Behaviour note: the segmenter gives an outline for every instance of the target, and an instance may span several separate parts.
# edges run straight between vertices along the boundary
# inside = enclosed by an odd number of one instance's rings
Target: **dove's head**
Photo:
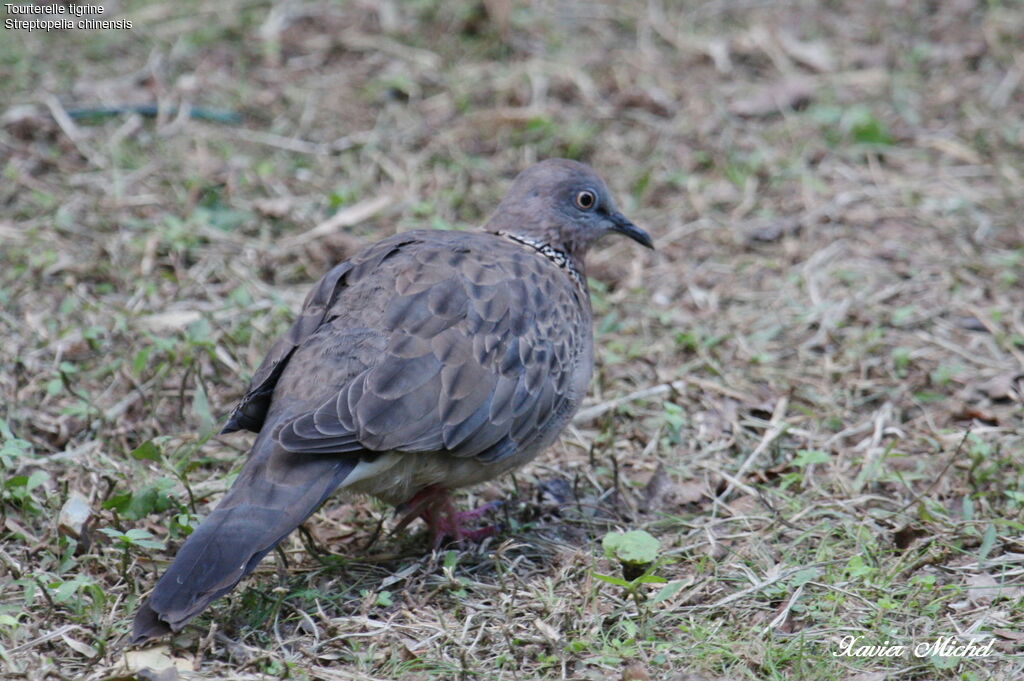
[[[566,159],[549,159],[533,165],[520,173],[486,225],[488,231],[505,233],[527,238],[550,246],[571,256],[580,264],[586,252],[598,239],[609,234],[622,234],[648,248],[653,248],[653,242],[649,234],[635,225],[618,210],[604,181],[587,165]]]

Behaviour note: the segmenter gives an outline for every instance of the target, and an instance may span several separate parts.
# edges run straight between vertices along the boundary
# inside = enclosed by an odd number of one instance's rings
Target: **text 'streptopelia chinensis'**
[[[581,404],[593,369],[593,333],[584,259],[589,248],[604,235],[617,232],[651,248],[651,237],[619,213],[604,182],[585,164],[557,159],[540,162],[522,172],[481,232],[415,230],[385,238],[329,271],[307,297],[300,317],[266,357],[222,432],[248,430],[259,433],[245,466],[226,496],[186,541],[135,617],[133,642],[138,643],[180,629],[218,597],[229,591],[336,489],[371,494],[425,520],[438,538],[472,536],[459,528],[466,515],[455,512],[447,491],[485,481],[523,465],[552,443]]]

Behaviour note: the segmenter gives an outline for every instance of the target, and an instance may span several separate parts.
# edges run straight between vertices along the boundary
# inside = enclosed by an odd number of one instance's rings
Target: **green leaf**
[[[847,567],[848,574],[854,578],[867,576],[877,571],[877,568],[867,565],[864,560],[860,555],[854,555],[849,561]]]
[[[203,434],[209,433],[213,431],[216,425],[212,412],[207,394],[201,382],[197,381],[193,399],[193,410],[200,421],[200,429]]]
[[[655,604],[660,603],[673,597],[685,586],[686,582],[681,580],[678,581],[670,582],[660,589],[655,595],[650,598],[650,603]]]
[[[826,463],[830,461],[831,456],[827,451],[803,449],[798,451],[796,456],[793,461],[793,465],[801,468],[805,468],[810,465],[815,464]]]
[[[152,440],[148,440],[131,452],[130,456],[138,460],[160,461],[161,457],[161,450]]]
[[[929,658],[929,662],[937,669],[942,670],[951,670],[957,667],[963,658],[957,657],[950,657],[933,655]]]
[[[843,127],[847,130],[854,141],[860,144],[886,146],[894,144],[894,140],[885,123],[880,119],[869,109],[863,106],[854,106],[844,114],[841,122]]]
[[[20,487],[22,488],[26,486],[28,481],[28,476],[19,475],[17,476],[13,476],[7,479],[4,483],[4,487],[12,490]]]
[[[135,356],[133,363],[133,369],[136,376],[141,376],[143,371],[148,365],[153,348],[151,347],[146,347],[139,351]]]
[[[188,339],[192,344],[199,345],[213,345],[213,330],[208,320],[204,318],[200,318],[186,327],[186,334]]]
[[[163,512],[177,505],[172,493],[176,486],[176,482],[170,478],[164,477],[158,479],[151,484],[134,493],[130,492],[115,495],[102,504],[104,509],[114,509],[126,518],[133,520],[138,520],[154,512]]]
[[[642,565],[653,563],[656,559],[660,550],[660,541],[642,529],[623,533],[610,532],[604,536],[602,544],[607,557],[616,559],[625,564]]]
[[[996,538],[996,530],[994,524],[989,524],[986,528],[978,552],[979,562],[985,560],[994,546]]]
[[[72,581],[70,581],[62,584],[55,590],[53,596],[55,601],[59,603],[67,602],[74,594],[78,588],[78,584]]]
[[[593,576],[598,579],[605,582],[619,586],[625,587],[629,587],[633,584],[627,580],[609,575],[594,573]]]
[[[51,588],[56,587],[53,594],[53,599],[59,603],[64,603],[70,600],[81,588],[93,585],[92,580],[85,576],[79,575],[70,580],[59,584],[50,584]]]
[[[661,583],[662,584],[668,582],[667,578],[656,575],[643,575],[633,580],[633,584]]]
[[[120,513],[125,511],[128,507],[131,501],[133,496],[131,492],[125,493],[113,496],[106,501],[102,503],[102,508],[106,510],[114,509]]]
[[[789,580],[791,586],[796,587],[801,586],[813,580],[822,574],[820,568],[808,568],[799,571]]]
[[[49,474],[45,471],[41,470],[37,470],[30,475],[27,480],[25,485],[26,491],[30,492],[41,485],[48,481],[50,478]]]

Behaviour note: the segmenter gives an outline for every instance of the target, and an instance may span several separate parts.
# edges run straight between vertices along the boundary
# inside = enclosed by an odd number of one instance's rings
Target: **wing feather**
[[[300,380],[281,379],[288,385],[281,409],[292,408],[276,435],[287,452],[348,452],[360,447],[370,451],[426,452],[436,450],[493,463],[511,455],[545,428],[547,422],[574,407],[580,396],[572,393],[580,343],[570,341],[573,334],[589,333],[589,305],[565,273],[525,247],[495,241],[493,236],[426,232],[405,234],[400,242],[349,265],[335,280],[331,293],[318,296],[330,303],[320,315],[320,326],[304,335],[292,349],[297,372],[318,373],[317,383],[329,391],[311,403]],[[366,330],[367,340],[326,350],[341,328]]]

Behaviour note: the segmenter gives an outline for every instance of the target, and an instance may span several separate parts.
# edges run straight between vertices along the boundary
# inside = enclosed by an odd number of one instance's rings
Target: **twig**
[[[788,396],[781,396],[776,404],[768,428],[757,446],[748,456],[733,476],[738,482],[750,469],[759,456],[786,430],[786,425],[783,420],[788,406]],[[728,487],[716,498],[716,503],[723,502],[736,487],[733,482],[729,482]]]
[[[794,592],[790,596],[781,611],[765,628],[762,632],[766,634],[771,630],[775,629],[783,625],[788,617],[793,606],[799,599],[802,594],[805,584],[800,584]]]
[[[894,516],[902,514],[912,506],[917,503],[924,497],[930,494],[951,467],[953,463],[958,457],[968,437],[972,431],[972,427],[969,426],[966,430],[957,447],[944,466],[935,478],[921,494],[915,495],[913,499],[905,505],[893,513]]]
[[[776,575],[769,577],[742,590],[729,595],[711,604],[701,604],[692,606],[688,606],[684,609],[716,609],[755,593],[770,585],[787,578],[803,570],[825,564],[823,563],[816,563],[814,564],[797,566],[780,572]]]
[[[156,117],[161,112],[158,104],[135,104],[106,107],[84,108],[77,108],[65,111],[72,120],[108,117],[126,114],[136,114],[149,117]],[[192,119],[209,121],[233,125],[240,124],[243,118],[238,112],[189,107],[183,107],[185,114]],[[171,118],[179,113],[179,107],[171,107],[164,113]]]
[[[98,168],[106,168],[107,164],[105,159],[88,147],[81,131],[74,122],[56,96],[50,94],[45,97],[45,102],[57,124],[83,157]]]
[[[639,390],[621,397],[606,401],[580,410],[572,420],[576,424],[590,422],[606,413],[631,402],[648,399],[669,393],[682,391],[688,386],[695,386],[709,391],[716,392],[740,401],[745,401],[747,396],[740,392],[703,379],[695,378],[687,378],[668,383],[660,384]]]
[[[232,130],[232,134],[242,140],[297,153],[316,155],[328,155],[340,153],[363,143],[369,133],[358,133],[347,135],[329,143],[320,143],[284,136],[262,131],[238,128]]]
[[[939,346],[958,355],[974,364],[1000,370],[1006,369],[1004,365],[998,363],[979,356],[946,340],[922,331],[918,331],[915,335],[922,340]]]
[[[354,226],[370,218],[391,205],[395,201],[394,197],[386,194],[362,201],[339,211],[312,229],[300,234],[294,235],[280,241],[279,247],[286,249],[295,247],[313,240],[335,232],[342,228]]]
[[[82,629],[80,626],[68,624],[61,627],[51,632],[42,635],[17,647],[11,649],[7,652],[12,654],[28,650],[38,645],[52,640],[72,631]]]
[[[999,330],[987,317],[982,311],[975,306],[972,305],[967,308],[975,318],[981,323],[996,342],[998,344],[999,334]],[[1024,353],[1017,349],[1011,341],[1006,349],[1013,355],[1020,367],[1024,368]]]

